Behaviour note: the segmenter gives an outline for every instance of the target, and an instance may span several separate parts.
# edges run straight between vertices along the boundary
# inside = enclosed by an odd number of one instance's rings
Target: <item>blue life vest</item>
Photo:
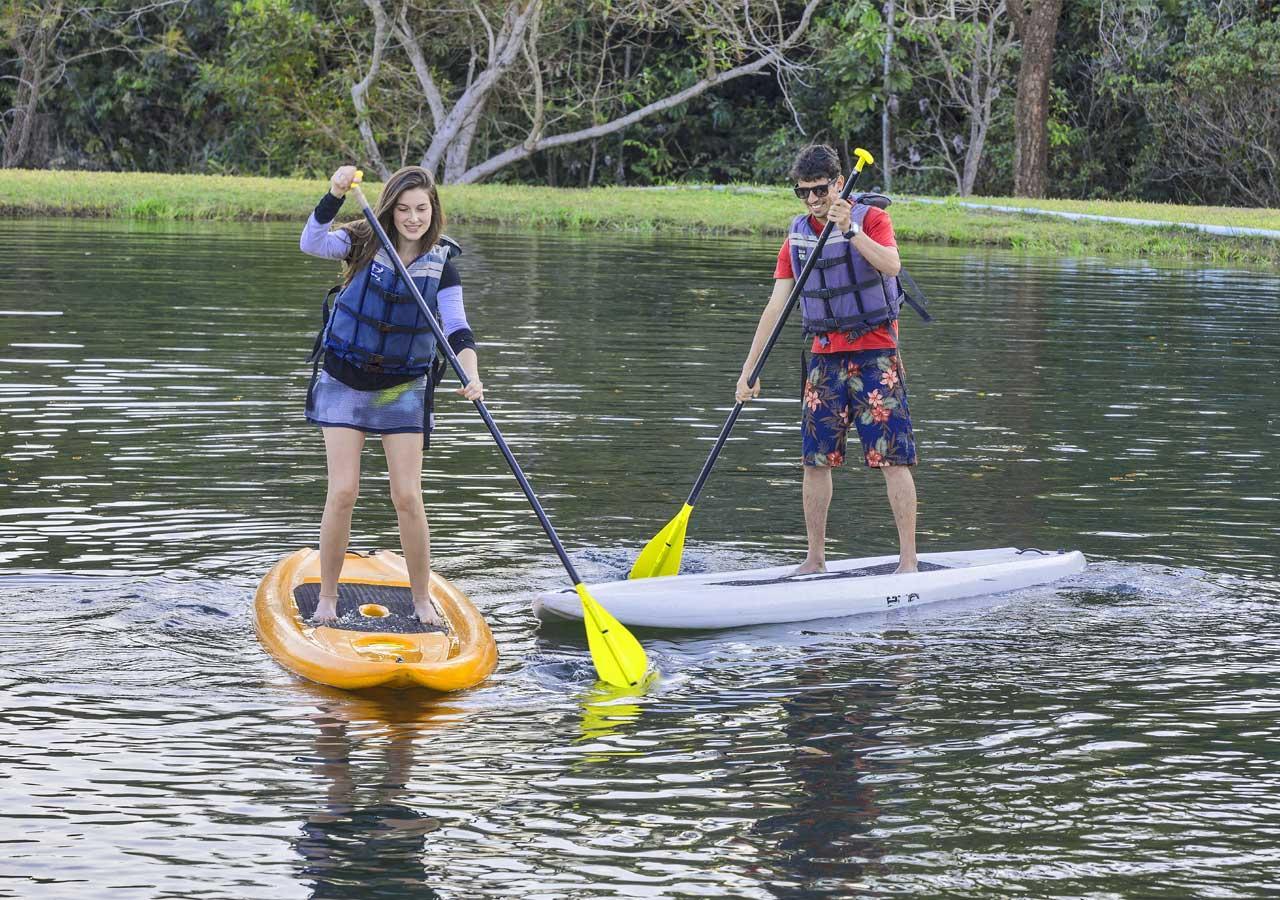
[[[801,290],[800,304],[805,335],[841,332],[858,336],[897,319],[903,298],[902,289],[896,277],[887,277],[865,260],[849,241],[836,233],[829,238]],[[812,228],[809,214],[794,218],[789,235],[789,241],[793,274],[798,277],[817,244],[819,236]],[[870,207],[862,203],[854,203],[850,220],[860,226]]]
[[[383,250],[379,250],[374,259],[341,289],[323,333],[323,348],[339,358],[372,372],[395,375],[422,375],[430,369],[437,350],[436,338],[410,290],[402,281],[393,263]],[[434,316],[439,320],[437,293],[444,264],[453,256],[461,254],[461,248],[449,238],[442,236],[437,244],[406,267]]]

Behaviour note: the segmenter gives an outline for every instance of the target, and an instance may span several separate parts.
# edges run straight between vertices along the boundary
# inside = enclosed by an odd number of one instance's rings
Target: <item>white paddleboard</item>
[[[1031,549],[1003,548],[947,553],[920,553],[920,572],[895,576],[897,555],[828,562],[828,572],[794,577],[795,564],[754,570],[659,577],[588,585],[589,592],[618,620],[628,626],[693,629],[712,629],[847,616],[998,593],[1049,583],[1084,570],[1086,563],[1081,552],[1048,552]],[[542,593],[534,600],[534,612],[542,619],[582,620],[582,606],[573,588]]]

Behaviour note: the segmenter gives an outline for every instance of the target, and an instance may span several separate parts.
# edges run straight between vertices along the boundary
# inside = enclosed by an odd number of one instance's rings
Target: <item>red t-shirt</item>
[[[812,353],[827,353],[896,348],[897,322],[893,321],[877,327],[871,331],[851,341],[842,332],[832,332],[815,336],[811,349]],[[885,211],[876,207],[870,207],[862,223],[862,230],[870,238],[882,246],[897,247],[890,217]],[[782,244],[774,274],[775,279],[796,278],[792,266],[789,239]],[[809,216],[809,223],[815,233],[820,233],[826,223]],[[843,240],[837,233],[834,239]]]

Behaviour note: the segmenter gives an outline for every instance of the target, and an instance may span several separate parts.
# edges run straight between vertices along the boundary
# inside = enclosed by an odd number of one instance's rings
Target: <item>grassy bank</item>
[[[781,234],[800,206],[785,188],[561,189],[494,184],[444,187],[441,192],[448,216],[453,222],[533,227],[650,231],[689,230],[708,233]],[[323,180],[12,170],[0,170],[0,216],[90,216],[172,220],[302,220],[326,187]],[[1112,255],[1280,266],[1280,239],[1208,236],[1178,228],[1153,228],[970,209],[957,204],[927,205],[904,199],[891,208],[899,241],[1010,248],[1056,255]],[[1193,222],[1280,230],[1280,210],[1182,206],[1119,202],[970,198],[977,202],[1030,206],[1121,217]],[[370,185],[366,193],[374,197],[379,185]]]

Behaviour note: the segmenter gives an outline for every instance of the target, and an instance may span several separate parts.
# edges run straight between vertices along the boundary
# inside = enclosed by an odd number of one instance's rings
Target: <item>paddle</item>
[[[740,400],[734,407],[723,427],[682,509],[645,546],[634,563],[629,576],[633,579],[678,574],[688,524],[693,508],[723,446],[745,404]],[[833,222],[828,222],[823,229],[814,248],[795,283],[784,308],[748,379],[748,387],[753,386],[760,376],[770,351],[778,340],[789,316],[798,301],[803,284],[817,261],[834,227]],[[863,148],[853,151],[857,159],[853,172],[840,195],[840,199],[847,200],[854,188],[864,167],[874,162],[872,155]]]
[[[590,653],[600,680],[617,687],[631,687],[641,683],[648,671],[648,661],[645,651],[633,635],[603,608],[586,589],[527,479],[483,401],[475,399],[474,404],[506,460],[572,581],[582,604]],[[470,379],[448,343],[441,327],[417,287],[359,187],[363,173],[357,172],[352,188],[365,217],[402,279],[409,287],[436,339],[439,348],[465,387]]]

